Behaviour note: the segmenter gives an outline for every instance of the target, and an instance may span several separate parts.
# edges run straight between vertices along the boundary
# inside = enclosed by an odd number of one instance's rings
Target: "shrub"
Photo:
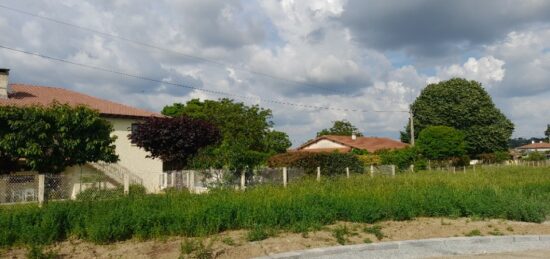
[[[364,166],[376,165],[380,165],[381,163],[381,159],[379,155],[373,154],[366,154],[364,155],[358,155],[359,160],[363,163]]]
[[[441,160],[453,157],[462,157],[465,153],[466,147],[463,133],[462,132],[451,127],[443,126],[429,126],[421,131],[417,143],[417,147],[420,153],[429,160]]]
[[[531,161],[541,161],[546,160],[546,155],[540,152],[536,152],[536,151],[528,154],[527,158],[524,160]]]
[[[387,165],[396,165],[399,169],[404,170],[408,169],[411,165],[415,164],[415,161],[419,159],[417,151],[414,147],[406,147],[408,148],[393,150],[380,150],[375,153],[380,156],[381,163]]]
[[[364,169],[364,165],[358,157],[352,154],[335,152],[330,153],[328,152],[317,153],[307,152],[290,152],[271,157],[268,161],[268,165],[271,167],[290,167],[303,168],[308,174],[314,174],[317,167],[321,167],[322,174],[329,175],[342,174],[346,172],[345,169],[349,168],[351,172],[362,173]]]

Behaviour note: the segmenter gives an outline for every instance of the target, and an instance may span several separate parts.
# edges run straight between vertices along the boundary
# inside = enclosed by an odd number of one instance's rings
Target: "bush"
[[[406,170],[418,160],[419,160],[419,155],[418,157],[417,150],[413,147],[406,147],[408,148],[393,150],[382,150],[375,152],[379,156],[381,160],[381,164],[388,165],[395,165],[402,170]]]
[[[535,151],[528,154],[527,158],[524,160],[531,161],[541,161],[546,160],[546,157],[544,153],[538,152]]]
[[[481,161],[482,159],[482,163],[486,164],[490,164],[501,163],[511,159],[511,156],[509,152],[505,151],[496,151],[498,152],[481,154],[478,156]]]
[[[359,160],[363,163],[364,166],[376,165],[380,165],[381,163],[381,159],[379,155],[373,154],[367,154],[365,155],[358,155]]]
[[[305,169],[306,173],[313,174],[316,172],[316,168],[321,166],[321,173],[325,175],[330,175],[343,174],[346,172],[346,168],[349,168],[351,172],[359,173],[363,173],[364,169],[364,165],[358,157],[352,154],[335,152],[330,153],[328,152],[317,153],[309,152],[290,152],[271,157],[268,161],[268,165],[271,167],[292,167]]]

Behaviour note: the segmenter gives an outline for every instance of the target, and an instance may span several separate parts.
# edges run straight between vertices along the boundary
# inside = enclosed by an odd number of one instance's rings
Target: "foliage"
[[[215,257],[213,247],[212,249],[213,243],[213,239],[207,244],[205,245],[203,240],[198,241],[187,238],[186,237],[182,243],[181,242],[180,249],[180,259],[189,258],[189,257],[193,258],[202,259],[210,259]]]
[[[547,159],[545,154],[540,152],[534,151],[536,152],[530,152],[525,160],[530,161],[543,161]]]
[[[408,169],[412,165],[416,165],[417,161],[421,161],[421,159],[418,155],[417,149],[414,147],[408,147],[403,149],[385,150],[380,150],[374,153],[380,156],[381,164],[388,165],[396,165],[399,169],[404,170]]]
[[[125,196],[123,187],[119,187],[111,189],[103,189],[95,187],[93,188],[89,188],[77,194],[76,199],[83,201],[92,201],[106,199],[113,199],[120,198]],[[129,185],[129,191],[128,195],[133,196],[141,196],[146,194],[146,189],[141,185]]]
[[[58,173],[71,166],[100,161],[115,162],[119,159],[115,152],[114,144],[115,138],[110,136],[113,128],[109,122],[101,118],[98,112],[84,106],[72,107],[66,104],[55,103],[47,107],[39,106],[20,107],[8,106],[0,107],[0,160],[5,167],[13,171],[13,163],[23,158],[27,169],[44,173]]]
[[[267,230],[266,228],[258,225],[256,225],[249,231],[248,232],[246,237],[247,241],[253,242],[254,241],[259,241],[264,240],[270,237],[275,235],[276,234],[272,231]]]
[[[490,96],[483,88],[480,83],[473,81],[468,81],[464,79],[455,78],[450,80],[428,85],[422,92],[412,105],[411,108],[414,115],[414,124],[416,136],[424,129],[430,126],[449,126],[461,131],[465,134],[466,150],[469,155],[473,156],[484,153],[491,153],[497,151],[503,151],[507,149],[507,142],[511,136],[514,129],[514,125],[494,104]],[[406,128],[401,134],[401,138],[403,142],[409,142],[410,138],[409,133],[409,124],[408,122]]]
[[[151,153],[150,157],[155,158],[159,158],[164,162],[171,165],[175,169],[183,169],[187,164],[189,159],[194,155],[202,148],[215,144],[221,139],[220,132],[215,126],[204,120],[191,118],[186,116],[180,116],[173,118],[151,117],[137,124],[137,128],[128,136],[132,143]]]
[[[330,152],[321,152],[317,153],[311,152],[290,152],[288,153],[281,154],[271,157],[268,161],[268,165],[271,167],[288,167],[303,168],[306,173],[313,174],[316,172],[316,168],[320,166],[322,175],[329,175],[344,174],[347,167],[351,172],[362,173],[364,169],[362,163],[357,156],[348,153]]]
[[[376,165],[380,165],[382,161],[379,155],[373,154],[368,154],[366,155],[359,155],[357,156],[364,166]]]
[[[285,133],[271,130],[273,126],[271,110],[261,108],[257,105],[251,106],[247,106],[242,103],[238,103],[228,99],[221,99],[217,101],[208,100],[202,101],[194,99],[185,104],[177,103],[165,107],[162,112],[165,115],[173,117],[183,115],[198,119],[202,119],[211,122],[221,130],[222,140],[218,145],[201,151],[191,164],[193,168],[202,169],[211,167],[216,168],[228,167],[238,172],[247,168],[251,168],[261,164],[271,155],[283,152],[292,145]]]
[[[464,134],[461,132],[453,128],[445,126],[430,126],[421,131],[417,142],[417,147],[420,153],[426,158],[432,160],[441,160],[453,157],[459,157],[465,155],[465,149]]]
[[[345,120],[341,120],[339,121],[334,121],[334,123],[332,127],[328,129],[324,129],[320,131],[317,133],[317,137],[319,137],[325,135],[335,135],[346,136],[350,136],[354,134],[357,136],[364,136],[359,132],[358,128],[353,125],[349,121]]]
[[[481,154],[477,157],[485,164],[490,164],[501,163],[507,161],[511,159],[511,156],[509,152],[505,151],[498,151],[494,153],[491,153]]]
[[[332,235],[340,245],[344,245],[349,242],[348,236],[352,234],[351,233],[347,226],[338,226],[332,230]]]
[[[546,141],[549,142],[550,142],[550,123],[549,125],[548,123],[547,128],[544,133],[544,134],[546,137]]]
[[[31,245],[26,255],[28,259],[51,259],[62,258],[56,252],[52,251],[44,252],[42,246]]]
[[[370,227],[365,227],[364,230],[365,233],[373,234],[378,240],[382,240],[385,236],[381,230],[382,230],[382,227],[379,225],[375,225]]]
[[[185,193],[163,194],[94,201],[72,201],[47,203],[41,208],[34,206],[0,206],[0,247],[29,244],[47,244],[68,239],[70,237],[98,243],[107,243],[121,240],[157,238],[169,236],[201,236],[239,229],[252,229],[258,226],[268,229],[280,230],[307,229],[343,221],[362,223],[373,223],[385,220],[407,220],[417,217],[462,217],[499,218],[519,221],[542,222],[550,215],[550,175],[547,168],[530,168],[515,166],[478,168],[475,174],[443,174],[439,172],[424,172],[417,174],[402,174],[395,177],[370,177],[366,175],[355,176],[350,179],[344,177],[320,182],[309,180],[293,183],[284,188],[280,186],[262,186],[248,189],[244,192],[233,190],[217,190],[200,195]]]

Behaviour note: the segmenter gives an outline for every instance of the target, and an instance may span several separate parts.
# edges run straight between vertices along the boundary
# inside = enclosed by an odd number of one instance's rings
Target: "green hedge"
[[[212,234],[231,229],[251,229],[259,226],[270,229],[302,230],[339,221],[364,222],[372,223],[382,220],[406,220],[416,217],[438,217],[443,216],[464,217],[499,218],[522,221],[543,222],[549,214],[550,198],[550,175],[547,168],[528,169],[520,167],[487,170],[466,174],[447,174],[423,172],[416,174],[406,174],[395,177],[370,177],[365,175],[357,176],[347,179],[343,177],[320,182],[308,181],[291,184],[286,188],[275,186],[266,186],[247,189],[247,191],[221,190],[201,195],[185,193],[173,193],[158,195],[131,196],[118,199],[90,201],[52,202],[41,208],[33,206],[0,206],[0,246],[10,246],[18,244],[46,244],[74,237],[98,243],[106,243],[133,238],[143,239],[176,235],[193,236]]]
[[[315,173],[317,167],[321,167],[321,173],[324,175],[332,175],[345,174],[347,168],[349,168],[351,172],[358,173],[364,173],[364,163],[356,155],[348,153],[330,152],[322,152],[318,153],[310,152],[290,152],[288,153],[281,154],[271,157],[268,161],[268,165],[271,167],[291,167],[304,169],[306,173],[313,174]]]

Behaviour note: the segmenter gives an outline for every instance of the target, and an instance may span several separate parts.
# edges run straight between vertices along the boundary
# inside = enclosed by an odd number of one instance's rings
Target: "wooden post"
[[[454,175],[456,172],[456,167],[453,166],[453,170],[452,171]]]
[[[395,176],[395,172],[396,170],[395,165],[391,165],[391,174],[393,178]]]
[[[411,164],[410,167],[411,172],[414,173],[414,164]]]
[[[283,167],[283,186],[285,187],[287,186],[288,176],[287,168],[285,167]]]
[[[189,189],[192,194],[195,190],[195,179],[194,181],[195,172],[196,171],[192,170],[190,172],[190,187]]]
[[[346,167],[346,177],[349,178],[350,178],[350,172],[349,167]]]
[[[172,171],[171,174],[171,186],[173,187],[177,186],[175,185],[176,175],[176,171]]]
[[[370,168],[370,176],[373,177],[374,175],[374,165],[371,165]]]
[[[123,178],[124,184],[124,194],[127,195],[129,194],[129,190],[130,178],[128,174],[126,172],[123,177],[124,179]]]
[[[41,174],[39,174],[38,177],[38,201],[39,207],[42,207],[45,197],[45,175]]]
[[[476,164],[473,164],[473,171],[475,174],[476,170]]]
[[[319,167],[317,167],[317,181],[320,181],[321,179],[321,168]]]
[[[245,187],[246,176],[244,171],[242,172],[241,173],[241,177],[240,182],[241,190],[244,190],[246,186]]]
[[[431,160],[428,160],[428,170],[431,171]]]
[[[463,166],[463,172],[466,173],[466,166]]]

